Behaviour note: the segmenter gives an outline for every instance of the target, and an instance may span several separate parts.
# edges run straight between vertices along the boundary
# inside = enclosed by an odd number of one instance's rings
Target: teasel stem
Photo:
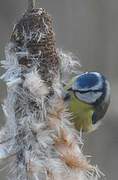
[[[28,0],[28,11],[33,10],[31,9],[35,8],[36,0]]]

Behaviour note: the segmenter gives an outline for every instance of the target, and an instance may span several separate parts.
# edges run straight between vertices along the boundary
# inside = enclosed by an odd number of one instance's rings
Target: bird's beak
[[[68,91],[73,91],[72,88],[73,87],[71,87],[66,90]]]

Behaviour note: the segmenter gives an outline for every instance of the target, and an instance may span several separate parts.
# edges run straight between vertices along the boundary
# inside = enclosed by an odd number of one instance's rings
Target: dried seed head
[[[41,8],[39,9],[31,9],[27,11],[16,25],[11,36],[11,41],[14,45],[13,49],[12,49],[17,55],[19,64],[24,66],[27,67],[32,67],[34,63],[37,64],[37,69],[40,75],[42,80],[46,81],[49,86],[51,86],[53,80],[58,73],[59,65],[59,59],[56,51],[55,42],[55,36],[52,27],[52,19],[46,11],[46,10]]]

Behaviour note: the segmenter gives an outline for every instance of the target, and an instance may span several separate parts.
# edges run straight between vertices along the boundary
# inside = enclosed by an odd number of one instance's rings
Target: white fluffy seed
[[[44,95],[44,96],[48,94],[49,93],[48,89],[46,85],[40,77],[38,73],[36,72],[32,72],[27,74],[26,74],[25,78],[24,87],[28,88],[32,94],[36,97],[40,97]]]

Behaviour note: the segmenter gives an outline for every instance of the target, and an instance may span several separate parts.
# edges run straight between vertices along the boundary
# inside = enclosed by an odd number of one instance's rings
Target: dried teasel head
[[[39,73],[41,77],[41,79],[45,81],[49,87],[50,87],[53,81],[53,80],[58,73],[59,69],[59,58],[56,51],[55,42],[55,37],[52,26],[52,19],[45,9],[41,8],[37,9],[36,8],[32,8],[32,1],[29,1],[29,7],[28,9],[23,16],[15,26],[11,36],[11,40],[10,40],[13,44],[11,51],[15,52],[18,58],[18,63],[22,66],[26,68],[30,68],[37,65],[37,69],[36,69]]]

